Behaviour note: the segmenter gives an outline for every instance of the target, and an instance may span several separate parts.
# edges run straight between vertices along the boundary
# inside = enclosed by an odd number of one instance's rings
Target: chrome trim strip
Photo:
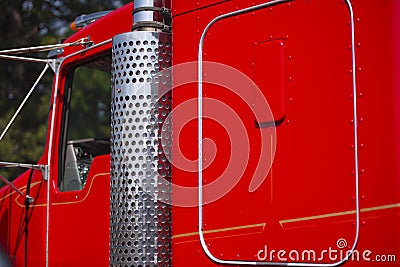
[[[33,58],[17,56],[4,55],[0,54],[0,59],[12,60],[28,62],[41,63],[46,63],[50,60],[46,59],[43,59]]]
[[[350,251],[352,253],[346,253],[346,257],[338,262],[330,264],[308,263],[293,262],[289,263],[279,262],[248,261],[236,260],[225,260],[215,257],[209,250],[205,242],[203,227],[203,191],[202,162],[203,158],[202,151],[203,132],[202,123],[203,110],[202,101],[202,81],[203,71],[202,66],[203,46],[206,35],[211,26],[217,22],[223,19],[253,11],[293,1],[294,0],[276,0],[273,1],[250,7],[218,16],[211,20],[205,28],[200,38],[198,52],[198,141],[198,181],[199,185],[198,192],[198,212],[199,218],[198,222],[200,243],[205,254],[213,261],[219,264],[240,265],[257,265],[268,266],[272,265],[279,266],[331,267],[340,265],[347,261],[353,253],[357,244],[359,235],[359,219],[360,215],[359,200],[359,189],[358,154],[357,114],[356,83],[356,69],[355,46],[355,39],[354,20],[353,9],[350,0],[345,0],[349,10],[350,15],[351,27],[352,57],[353,99],[354,140],[354,155],[355,159],[354,163],[355,167],[355,182],[356,188],[355,192],[356,224],[356,236],[352,247]]]
[[[26,53],[44,52],[66,47],[71,46],[84,45],[90,43],[88,38],[82,38],[72,43],[68,43],[56,44],[48,45],[34,46],[30,47],[16,48],[4,50],[0,50],[0,55],[8,55]],[[42,60],[40,59],[32,58],[35,60]],[[44,58],[42,62],[45,62]]]
[[[82,38],[72,43],[56,44],[50,45],[38,46],[19,48],[14,49],[0,50],[0,59],[11,60],[39,63],[45,63],[50,64],[55,60],[51,59],[44,59],[28,57],[16,56],[11,56],[14,55],[25,53],[30,53],[50,51],[56,49],[58,49],[70,46],[87,45],[91,43],[88,38]]]
[[[54,90],[55,90],[53,98],[52,106],[51,111],[52,112],[50,129],[49,138],[48,152],[47,165],[49,166],[47,170],[47,175],[48,177],[46,191],[46,234],[45,243],[46,241],[45,255],[46,267],[50,266],[49,265],[49,260],[48,262],[49,256],[49,228],[50,206],[50,189],[51,179],[50,175],[51,171],[51,166],[50,162],[52,157],[52,147],[54,131],[55,114],[57,97],[58,97],[59,72],[61,64],[61,63],[56,67],[55,72],[56,76]]]
[[[112,41],[111,37],[110,39],[108,39],[99,43],[86,48],[75,52],[68,55],[64,58],[61,59],[60,66],[62,63],[62,62],[71,57],[81,53],[86,52],[90,50],[106,44],[111,42]]]

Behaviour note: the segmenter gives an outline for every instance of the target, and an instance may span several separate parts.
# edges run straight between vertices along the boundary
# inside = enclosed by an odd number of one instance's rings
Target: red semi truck
[[[36,164],[1,162],[2,167],[23,166],[27,171],[0,189],[0,241],[10,266],[333,266],[398,266],[400,259],[400,12],[400,2],[396,0],[373,1],[365,0],[210,0],[194,1],[137,0],[115,11],[80,18],[76,21],[77,31],[60,45],[48,46],[52,49],[47,59],[22,58],[3,51],[1,58],[37,61],[54,71],[54,78],[45,151]],[[101,77],[98,93],[87,93],[81,81],[91,85],[93,77]],[[95,112],[85,107],[104,105]],[[95,119],[100,121],[93,126],[89,122]]]

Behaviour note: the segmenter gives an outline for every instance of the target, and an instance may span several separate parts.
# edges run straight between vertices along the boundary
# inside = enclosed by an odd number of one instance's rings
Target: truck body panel
[[[359,259],[350,259],[343,266],[395,266],[400,259],[400,176],[400,109],[400,54],[397,50],[400,44],[400,4],[396,0],[376,2],[372,1],[306,0],[291,1],[221,19],[210,27],[204,37],[202,56],[204,70],[202,131],[203,137],[202,175],[204,200],[199,214],[198,192],[198,53],[200,38],[207,25],[218,16],[263,3],[263,1],[183,1],[172,2],[172,56],[173,74],[172,107],[172,184],[187,187],[188,191],[172,190],[172,198],[181,204],[172,205],[172,257],[169,264],[176,266],[219,266],[215,258],[223,261],[329,263],[340,262],[355,244]],[[46,164],[48,151],[52,151],[49,181],[44,181],[40,171],[29,170],[14,180],[16,187],[34,197],[34,203],[26,204],[23,198],[6,186],[0,189],[0,241],[13,266],[109,266],[110,240],[110,152],[94,156],[81,190],[63,190],[60,186],[65,169],[66,123],[72,72],[81,66],[104,59],[112,61],[110,39],[119,34],[131,31],[133,4],[113,12],[80,30],[64,42],[71,42],[87,37],[97,47],[80,52],[81,46],[67,47],[59,57],[63,59],[59,69],[56,104],[52,147],[47,147],[39,163]],[[267,113],[256,116],[264,104],[260,94],[267,100],[273,118]],[[200,241],[198,216],[202,217],[202,235],[206,248]],[[138,264],[126,251],[126,266]],[[48,261],[46,265],[46,235],[48,235]],[[50,195],[47,199],[47,183],[50,183]],[[329,256],[328,249],[337,251]],[[48,131],[47,145],[52,131]]]

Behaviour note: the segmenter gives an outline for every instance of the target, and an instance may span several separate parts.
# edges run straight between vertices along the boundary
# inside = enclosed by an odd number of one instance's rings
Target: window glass
[[[59,187],[61,191],[65,191],[80,190],[84,188],[92,162],[95,157],[100,155],[109,154],[110,148],[110,113],[111,79],[111,56],[108,55],[82,65],[70,71],[65,98],[63,139],[62,144],[63,157],[61,159],[61,176]]]

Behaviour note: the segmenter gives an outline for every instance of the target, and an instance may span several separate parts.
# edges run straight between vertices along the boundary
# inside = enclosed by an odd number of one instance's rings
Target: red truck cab
[[[147,6],[138,0],[106,15],[79,30],[63,43],[80,43],[52,53],[54,80],[45,151],[39,162],[12,182],[22,195],[8,185],[0,189],[0,242],[13,266],[237,266],[256,265],[301,266],[395,266],[400,259],[400,189],[399,185],[400,147],[400,107],[399,54],[396,49],[400,44],[400,6],[398,1],[326,0],[222,1],[218,0],[162,2],[164,6]],[[148,12],[153,12],[156,23],[135,21],[135,15]],[[159,77],[161,82],[140,89],[148,77]],[[172,27],[158,23],[167,14],[171,14]],[[170,81],[171,89],[161,88]],[[170,193],[166,200],[158,197]]]

